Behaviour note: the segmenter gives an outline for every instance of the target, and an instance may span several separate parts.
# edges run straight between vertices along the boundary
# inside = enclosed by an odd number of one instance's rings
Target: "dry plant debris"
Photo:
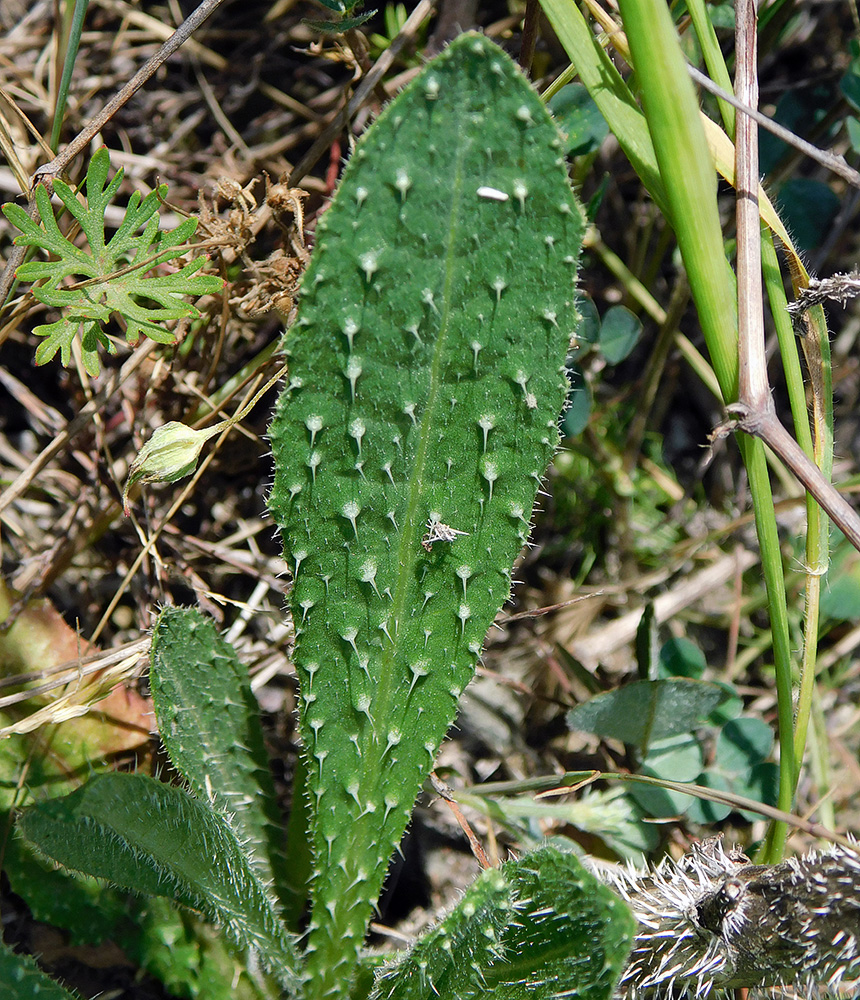
[[[265,434],[273,393],[228,437],[217,441],[192,483],[148,489],[126,519],[120,498],[128,471],[154,428],[175,419],[199,427],[234,413],[278,367],[277,349],[314,234],[352,140],[439,38],[413,36],[344,129],[336,125],[379,52],[356,54],[340,40],[321,39],[301,20],[315,12],[309,3],[272,5],[226,5],[104,129],[101,138],[125,173],[122,195],[169,184],[164,226],[199,214],[198,240],[227,284],[224,295],[201,302],[204,315],[173,350],[142,343],[132,354],[114,329],[119,351],[95,380],[79,365],[33,367],[33,329],[46,315],[23,298],[14,299],[0,321],[0,439],[2,582],[8,596],[5,626],[36,620],[49,638],[64,619],[63,649],[52,661],[4,659],[3,707],[14,730],[75,714],[103,693],[106,671],[119,669],[134,700],[145,663],[146,631],[161,602],[196,604],[216,618],[253,667],[275,744],[292,754],[290,630],[282,611],[287,580],[264,501],[271,475]],[[543,774],[593,766],[609,769],[629,763],[623,747],[573,735],[564,729],[562,708],[634,674],[630,626],[648,599],[666,603],[665,629],[696,634],[714,674],[735,680],[749,707],[772,721],[774,710],[759,596],[742,597],[741,578],[754,561],[755,544],[736,463],[724,447],[705,472],[701,444],[720,415],[712,399],[673,352],[667,362],[647,434],[660,445],[630,458],[610,418],[634,404],[642,357],[602,381],[595,425],[552,472],[531,548],[521,558],[516,608],[533,616],[501,622],[485,656],[485,674],[464,706],[460,736],[445,753],[463,780]],[[2,200],[17,200],[46,152],[31,132],[49,135],[60,63],[54,3],[13,0],[0,6],[0,130],[8,140],[0,167]],[[75,68],[63,139],[70,139],[161,45],[175,20],[169,5],[93,0]],[[822,688],[820,709],[823,773],[803,778],[801,807],[816,809],[826,788],[842,825],[857,825],[857,629],[847,624],[833,638],[832,683]],[[660,309],[669,306],[679,280],[671,262],[648,252],[666,241],[652,208],[632,184],[629,167],[608,143],[594,161],[609,181],[595,221],[608,243],[640,271]],[[857,314],[851,312],[835,343],[839,478],[857,472],[859,378],[856,357]],[[803,9],[790,58],[830,67],[843,58],[850,29],[834,12]],[[446,3],[430,34],[443,23],[479,24],[515,50],[521,18],[499,4],[471,16],[464,5]],[[593,253],[585,288],[601,306],[637,299]],[[848,214],[835,237],[827,270],[850,271],[859,254]],[[792,484],[782,484],[781,525],[790,561],[801,503]],[[453,834],[446,815],[435,808],[423,814],[416,835],[437,847]],[[553,41],[540,44],[535,66],[551,76],[563,67]],[[792,62],[774,57],[768,68],[775,89],[789,89]],[[323,136],[331,137],[297,185],[290,176]],[[564,831],[594,846],[589,836],[560,820],[546,820],[542,832]],[[145,701],[133,704],[135,741],[148,725]],[[635,501],[633,471],[650,492],[647,504]],[[14,233],[0,225],[0,255],[7,258]],[[480,837],[495,835],[489,821],[471,816]],[[87,168],[81,160],[67,179],[74,187]],[[686,842],[684,832],[670,834],[676,851]],[[587,180],[586,198],[597,191],[599,178]],[[690,586],[712,569],[708,587]],[[827,755],[841,773],[827,774]]]

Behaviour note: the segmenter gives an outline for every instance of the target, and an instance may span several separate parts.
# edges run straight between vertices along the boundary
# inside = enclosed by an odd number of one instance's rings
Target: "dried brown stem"
[[[737,197],[737,264],[739,343],[739,398],[753,410],[765,410],[773,407],[767,378],[761,282],[761,259],[758,191],[758,153],[756,125],[749,116],[742,114],[737,117],[735,170]],[[735,90],[740,101],[754,109],[758,101],[755,10],[752,0],[741,0],[736,7],[737,33]]]
[[[540,13],[541,9],[538,0],[527,0],[523,22],[520,52],[518,61],[520,66],[526,74],[530,74],[537,39]]]
[[[762,302],[757,127],[753,118],[744,111],[737,118],[736,146],[738,319],[739,323],[739,400],[728,409],[735,422],[734,427],[760,439],[776,453],[854,545],[860,551],[860,518],[788,432],[776,416],[767,376]],[[755,109],[758,98],[756,74],[756,15],[753,0],[743,0],[736,7],[737,41],[736,95],[744,108]]]
[[[688,65],[687,69],[692,79],[705,90],[727,103],[750,118],[763,128],[803,154],[832,172],[854,187],[860,188],[860,172],[850,166],[842,155],[821,149],[803,139],[790,130],[726,91],[694,66]]]
[[[484,849],[461,810],[455,799],[453,790],[439,778],[434,770],[430,775],[431,782],[435,790],[448,805],[464,833],[469,841],[473,853],[483,870],[492,867]]]
[[[197,29],[225,0],[203,0],[194,11],[173,33],[122,89],[52,161],[37,169],[34,178],[34,183],[42,182],[49,186],[51,181],[64,170],[70,161],[82,151],[104,126],[127,102],[190,37]]]

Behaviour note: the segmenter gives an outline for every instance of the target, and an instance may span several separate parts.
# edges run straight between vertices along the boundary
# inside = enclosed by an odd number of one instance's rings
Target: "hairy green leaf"
[[[465,34],[433,61],[387,109],[357,147],[335,199],[318,228],[316,249],[302,285],[298,319],[286,342],[291,374],[270,430],[277,474],[269,506],[280,526],[295,581],[290,600],[297,634],[295,657],[301,681],[301,729],[307,752],[316,867],[309,941],[309,990],[313,996],[342,995],[389,859],[406,826],[414,800],[471,677],[488,627],[510,591],[512,563],[527,537],[535,494],[558,440],[557,422],[567,390],[563,361],[577,321],[574,286],[584,218],[567,180],[560,138],[544,107],[508,57],[484,37]]]
[[[402,959],[383,968],[378,977],[370,1000],[418,1000],[435,996],[469,1000],[484,993],[481,981],[486,971],[494,964],[505,960],[501,942],[506,927],[516,916],[513,887],[500,869],[490,869],[483,872],[469,888],[457,907],[418,941]]]
[[[141,902],[136,913],[137,933],[114,938],[131,961],[164,984],[166,995],[177,1000],[284,1000],[283,989],[274,977],[265,975],[256,963],[248,963],[248,957],[225,935],[213,932],[213,928],[192,912],[163,897],[150,897]]]
[[[167,896],[205,913],[222,924],[236,941],[258,952],[265,964],[290,988],[296,989],[298,960],[292,942],[275,914],[272,901],[232,830],[220,816],[182,790],[142,775],[111,774],[97,776],[70,794],[25,809],[19,822],[22,832],[44,855],[71,869],[106,879],[136,893]]]
[[[567,995],[585,1000],[608,1000],[612,995],[633,940],[635,923],[625,903],[579,864],[574,856],[546,847],[481,874],[460,903],[438,926],[417,942],[403,959],[381,971],[371,1000],[432,1000],[437,997],[456,997],[460,1000],[481,997],[508,1000],[545,1000]]]
[[[31,957],[13,952],[0,937],[0,986],[4,1000],[74,1000],[80,995],[76,992],[71,992],[58,984],[41,971]]]
[[[151,685],[159,730],[171,760],[200,799],[207,800],[225,816],[265,882],[274,881],[276,888],[284,882],[283,823],[279,814],[256,700],[252,692],[247,670],[211,622],[193,609],[167,608],[158,617],[152,634]]]
[[[635,922],[626,905],[615,894],[581,866],[575,856],[547,847],[503,866],[504,873],[514,886],[518,906],[517,919],[507,928],[503,943],[508,961],[490,969],[487,976],[487,993],[497,1000],[549,1000],[565,994],[584,1000],[609,1000],[620,977],[633,942]]]

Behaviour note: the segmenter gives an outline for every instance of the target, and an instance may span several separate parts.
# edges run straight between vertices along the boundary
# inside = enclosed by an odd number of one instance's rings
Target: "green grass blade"
[[[633,96],[576,5],[565,0],[543,0],[542,6],[573,64],[560,78],[567,82],[576,75],[585,84],[618,141],[649,193],[668,218],[668,212],[663,183],[646,119]],[[734,186],[734,144],[717,124],[701,113],[700,118],[717,172]],[[761,217],[779,239],[790,262],[794,276],[805,276],[805,270],[791,239],[764,190],[759,187],[759,198]],[[606,26],[614,46],[625,59],[631,59],[625,34],[610,22]],[[546,91],[548,96],[556,91],[556,83]],[[717,79],[725,81],[724,73],[717,71]]]
[[[675,230],[710,355],[726,403],[735,400],[737,391],[737,327],[734,282],[725,257],[716,202],[716,176],[696,98],[667,6],[657,0],[626,0],[620,6],[661,179],[668,219]],[[771,616],[779,705],[781,760],[780,808],[790,812],[796,771],[792,735],[791,656],[782,562],[764,451],[760,443],[741,437],[738,442],[749,474]],[[546,0],[545,8],[569,53],[575,37],[570,33],[580,17],[574,5],[558,0]],[[599,105],[607,83],[600,74],[584,80]],[[576,55],[583,56],[588,39],[576,37]],[[631,116],[619,117],[618,126],[629,127]],[[717,145],[711,135],[711,147],[722,149],[728,142],[727,138]],[[650,172],[641,176],[648,187],[654,182]],[[776,860],[780,849],[774,844],[771,860]],[[614,130],[617,123],[603,111]],[[721,170],[726,173],[729,165],[721,161]]]
[[[726,260],[716,198],[716,174],[699,115],[699,106],[667,7],[656,0],[631,0],[620,7],[637,72],[647,121],[666,194],[670,223],[675,231],[708,348],[726,403],[735,400],[737,392],[737,341],[736,290]]]
[[[762,254],[765,285],[777,334],[797,441],[829,479],[832,471],[833,446],[832,381],[827,330],[819,306],[811,320],[815,333],[803,340],[813,389],[811,413],[815,432],[814,439],[810,427],[805,384],[797,347],[797,338],[786,308],[787,304],[783,280],[772,238],[768,233],[763,239]],[[820,615],[821,585],[829,563],[829,519],[808,493],[806,503],[807,525],[805,560],[806,582],[804,604],[804,638],[794,722],[794,754],[798,765],[803,760],[814,690]]]
[[[649,193],[664,211],[667,206],[662,179],[645,117],[632,94],[576,5],[568,0],[542,0],[542,6],[569,56],[579,78],[588,90]]]
[[[708,73],[712,80],[729,93],[733,93],[733,86],[718,39],[704,0],[689,0],[687,5],[696,33]],[[734,140],[735,132],[735,108],[723,100],[718,98],[718,104],[723,124],[730,139]]]
[[[61,78],[58,89],[51,134],[50,145],[53,152],[57,152],[59,145],[72,77],[77,56],[88,4],[88,0],[75,0],[73,13],[67,36]],[[65,29],[66,19],[61,18],[61,23]],[[68,3],[65,7],[68,11]]]

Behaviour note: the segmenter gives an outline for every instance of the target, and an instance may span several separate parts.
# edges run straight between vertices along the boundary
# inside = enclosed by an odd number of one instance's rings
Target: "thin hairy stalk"
[[[765,284],[776,329],[797,440],[807,455],[811,457],[829,479],[832,462],[832,415],[829,358],[825,366],[819,356],[819,377],[812,379],[812,414],[814,437],[811,431],[805,389],[794,329],[788,315],[783,281],[771,235],[765,231],[762,235]],[[803,760],[815,683],[822,580],[829,562],[829,520],[813,496],[806,493],[807,526],[805,560],[804,637],[794,723],[794,739],[795,757],[798,762]],[[807,364],[814,365],[816,360],[809,356]]]
[[[567,772],[561,774],[513,781],[487,782],[456,794],[457,802],[478,808],[485,814],[491,814],[485,799],[533,792],[542,796],[566,794],[598,781],[622,782],[648,785],[692,796],[699,799],[729,806],[732,810],[753,812],[773,821],[784,823],[815,838],[827,841],[850,850],[856,850],[856,841],[846,836],[833,832],[832,828],[736,793],[703,786],[688,782],[676,782],[641,774],[592,770]]]
[[[840,177],[853,186],[860,188],[860,173],[849,165],[841,155],[822,150],[808,142],[756,109],[751,107],[719,85],[693,66],[688,66],[688,71],[691,77],[698,85],[735,109],[749,116],[757,124],[803,154]]]

